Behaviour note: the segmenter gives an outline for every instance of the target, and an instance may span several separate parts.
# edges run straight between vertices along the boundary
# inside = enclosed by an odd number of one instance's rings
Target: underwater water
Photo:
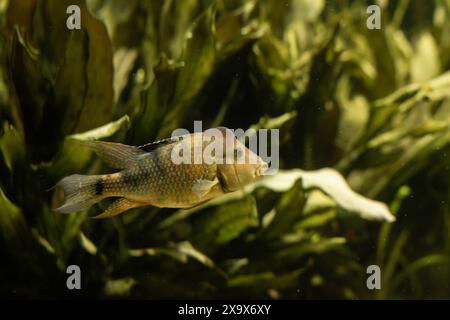
[[[450,0],[411,1],[239,0],[165,0],[0,0],[0,296],[8,298],[241,299],[450,299]],[[68,214],[53,211],[64,203],[64,192],[54,186],[63,178],[74,174],[93,175],[117,172],[81,142],[97,140],[140,146],[169,137],[180,127],[192,132],[201,120],[202,130],[219,127],[267,132],[266,150],[275,171],[205,202],[199,200],[192,208],[140,206],[108,219],[90,219],[107,208],[110,198]],[[225,175],[211,178],[222,191],[231,178]],[[174,177],[158,168],[162,185]],[[187,180],[185,175],[175,177],[176,182]],[[119,160],[131,163],[132,157]]]

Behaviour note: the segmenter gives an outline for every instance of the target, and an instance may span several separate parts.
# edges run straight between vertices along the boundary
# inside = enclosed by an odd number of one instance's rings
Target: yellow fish
[[[83,142],[111,167],[123,170],[115,173],[99,175],[72,175],[64,178],[56,185],[64,188],[65,203],[55,210],[62,213],[67,213],[82,210],[108,197],[118,197],[97,218],[106,218],[115,216],[129,209],[148,205],[171,208],[188,208],[196,206],[222,194],[238,190],[258,177],[263,175],[268,166],[261,158],[236,139],[232,131],[223,127],[217,128],[224,139],[222,153],[215,155],[213,151],[209,161],[194,162],[196,157],[204,156],[204,152],[211,140],[205,138],[204,132],[190,134],[167,139],[137,147],[116,143],[97,141]],[[188,163],[175,163],[173,155],[181,154],[179,150],[190,151],[192,161]],[[228,161],[230,153],[233,161]]]

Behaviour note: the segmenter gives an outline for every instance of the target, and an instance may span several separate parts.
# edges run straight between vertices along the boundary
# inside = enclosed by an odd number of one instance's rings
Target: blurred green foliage
[[[234,298],[338,298],[342,299],[403,298],[450,298],[450,187],[450,1],[380,1],[382,30],[368,30],[366,25],[368,1],[278,0],[155,1],[125,0],[0,0],[0,295],[11,297],[27,297]],[[63,216],[50,211],[63,200],[59,191],[50,188],[65,175],[76,173],[91,174],[110,170],[73,139],[97,138],[137,145],[169,136],[179,126],[192,130],[193,120],[202,120],[207,127],[222,125],[232,128],[280,128],[280,161],[285,174],[187,211],[144,207],[106,221],[88,220],[97,208]],[[398,219],[392,224],[367,220],[371,205],[354,207],[335,191],[324,188],[323,176],[297,175],[296,167],[312,171],[324,167],[336,168],[355,191],[386,203]],[[65,270],[70,263],[81,266],[83,279],[81,292],[67,291]],[[366,288],[366,267],[377,263],[382,269],[382,290],[371,291]],[[82,9],[82,30],[68,31],[66,8],[75,3]]]

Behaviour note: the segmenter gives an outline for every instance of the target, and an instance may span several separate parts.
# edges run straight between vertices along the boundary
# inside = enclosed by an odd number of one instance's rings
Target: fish
[[[94,217],[98,219],[111,218],[131,209],[150,205],[162,208],[192,208],[224,194],[236,191],[264,175],[269,166],[264,160],[238,140],[230,129],[220,126],[217,130],[222,141],[217,140],[216,145],[222,148],[211,148],[211,143],[217,139],[217,135],[213,137],[205,131],[176,136],[140,146],[133,146],[114,142],[96,141],[82,141],[81,143],[96,153],[107,165],[120,171],[108,174],[88,175],[75,174],[65,177],[57,183],[56,187],[61,187],[64,191],[64,203],[54,210],[60,213],[69,213],[83,210],[107,198],[115,198],[111,204],[100,214]],[[184,155],[189,161],[174,161],[174,155]],[[205,155],[207,147],[214,151]],[[199,155],[203,161],[194,161]]]

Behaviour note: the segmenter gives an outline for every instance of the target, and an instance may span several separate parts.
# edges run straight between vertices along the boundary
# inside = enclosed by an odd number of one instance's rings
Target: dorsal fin
[[[167,145],[172,143],[177,142],[181,140],[183,136],[175,136],[177,137],[172,137],[163,139],[155,142],[145,144],[137,147],[138,149],[143,151],[145,152],[149,152],[153,151],[158,148],[162,146]]]
[[[138,157],[139,156],[145,153],[145,151],[139,149],[138,147],[126,145],[118,143],[99,141],[82,141],[81,143],[87,146],[93,150],[105,163],[114,168],[121,169],[128,167],[135,163]]]

